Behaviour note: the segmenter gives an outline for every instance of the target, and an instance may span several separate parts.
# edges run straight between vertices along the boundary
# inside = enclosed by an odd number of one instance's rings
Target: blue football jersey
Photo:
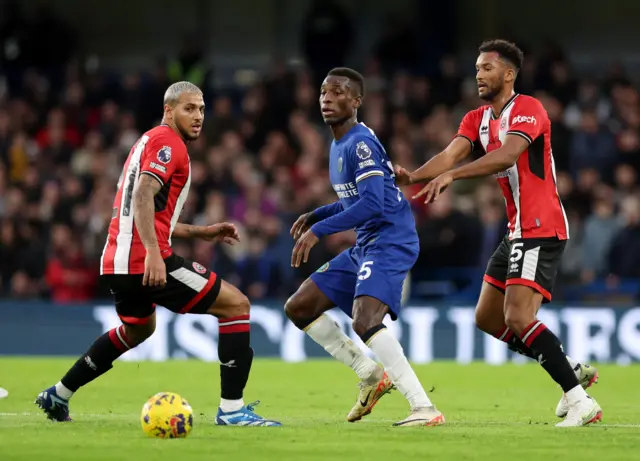
[[[373,131],[362,123],[358,123],[344,136],[339,140],[332,142],[330,150],[330,180],[345,210],[360,200],[357,188],[357,183],[372,176],[384,176],[384,211],[383,215],[370,220],[357,228],[357,243],[361,245],[376,239],[400,244],[405,243],[417,243],[418,239],[413,215],[409,203],[395,183],[395,176],[392,165],[384,148]]]

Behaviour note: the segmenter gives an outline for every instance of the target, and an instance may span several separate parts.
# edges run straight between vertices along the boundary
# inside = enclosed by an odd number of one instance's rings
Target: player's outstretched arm
[[[195,238],[207,241],[224,241],[224,242],[232,245],[236,242],[240,241],[239,233],[235,225],[231,223],[224,222],[208,226],[198,226],[181,223],[177,223],[172,233],[172,238],[194,239]]]
[[[519,157],[529,146],[529,141],[521,136],[513,134],[507,134],[504,144],[499,148],[466,165],[464,165],[451,171],[453,181],[454,180],[479,177],[499,173],[515,165]]]
[[[438,196],[442,192],[455,180],[485,176],[501,172],[513,166],[517,161],[522,152],[527,149],[529,145],[529,141],[520,135],[512,134],[507,134],[504,144],[499,148],[489,153],[473,162],[442,174],[427,184],[415,197],[425,196],[425,203],[429,203],[437,200]]]
[[[413,172],[407,175],[405,170],[397,165],[395,169],[396,181],[399,185],[405,185],[423,183],[429,181],[450,170],[471,153],[472,149],[472,144],[466,137],[458,136],[452,140],[445,150],[433,157],[421,167]]]

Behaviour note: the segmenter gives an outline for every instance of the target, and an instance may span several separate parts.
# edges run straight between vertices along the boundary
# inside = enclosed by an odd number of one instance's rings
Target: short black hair
[[[515,44],[506,40],[500,39],[496,39],[483,42],[478,49],[479,53],[490,52],[495,52],[514,66],[517,72],[522,68],[524,57],[522,50]]]
[[[359,96],[364,97],[365,92],[365,88],[364,77],[360,73],[353,69],[345,67],[336,67],[329,71],[327,75],[345,77],[352,81],[357,83],[359,91]]]

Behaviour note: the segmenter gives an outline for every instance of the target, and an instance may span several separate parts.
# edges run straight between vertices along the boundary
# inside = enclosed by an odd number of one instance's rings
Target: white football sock
[[[336,322],[327,315],[323,314],[305,329],[306,334],[317,343],[323,347],[328,353],[341,362],[353,369],[360,379],[365,381],[373,375],[379,365],[365,354],[342,330]]]
[[[70,390],[60,382],[58,382],[55,386],[56,392],[58,396],[66,400],[69,400],[74,394],[74,392]]]
[[[568,356],[566,356],[567,359],[569,363],[574,370],[575,371],[576,366],[580,365],[579,364],[579,362],[575,360]]]
[[[412,410],[421,407],[431,406],[432,404],[418,378],[404,354],[402,347],[396,338],[386,328],[377,333],[368,341],[368,345],[378,358],[382,364],[397,388],[405,397],[408,401]]]
[[[586,392],[581,385],[578,385],[573,388],[565,393],[567,399],[568,405],[573,405],[582,400],[586,399],[588,396]]]
[[[230,400],[221,398],[220,405],[221,410],[226,413],[239,411],[244,405],[243,399],[234,400]]]

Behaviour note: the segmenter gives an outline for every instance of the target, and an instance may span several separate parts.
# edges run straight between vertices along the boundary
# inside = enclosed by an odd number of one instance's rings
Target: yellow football
[[[152,397],[144,404],[141,415],[141,423],[143,431],[150,437],[161,438],[184,438],[188,436],[192,429],[193,425],[193,412],[191,407],[187,401],[178,394],[169,392],[163,392],[157,394]]]

